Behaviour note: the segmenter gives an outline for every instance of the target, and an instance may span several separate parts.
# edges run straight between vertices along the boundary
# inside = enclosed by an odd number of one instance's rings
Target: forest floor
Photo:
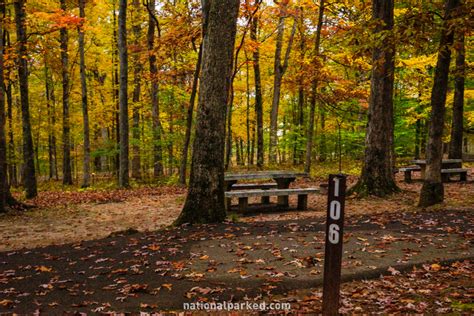
[[[185,197],[185,189],[173,186],[127,190],[45,191],[30,203],[37,207],[24,212],[14,212],[0,217],[0,312],[32,312],[39,310],[48,313],[83,311],[87,312],[181,310],[184,302],[239,301],[289,302],[295,311],[320,312],[326,197],[321,195],[309,197],[309,211],[291,210],[287,212],[270,213],[256,212],[247,216],[230,216],[235,221],[216,225],[167,227],[178,216]],[[386,199],[371,198],[361,199],[349,198],[347,202],[343,266],[342,311],[424,312],[441,313],[474,311],[473,229],[474,225],[474,183],[446,183],[445,188],[446,203],[427,209],[416,208],[416,202],[421,183],[406,184],[400,181],[401,192]],[[317,186],[319,182],[300,180],[295,186]],[[295,205],[297,201],[290,199],[290,205]],[[356,179],[349,177],[350,184]]]

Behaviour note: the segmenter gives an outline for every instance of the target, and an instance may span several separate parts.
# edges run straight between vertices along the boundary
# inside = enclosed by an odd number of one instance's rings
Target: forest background
[[[130,177],[139,182],[185,182],[193,136],[193,122],[197,97],[202,29],[201,2],[192,0],[132,0],[128,5],[124,39],[119,36],[119,1],[21,0],[12,2],[6,1],[1,7],[4,50],[3,70],[5,90],[8,181],[14,188],[24,182],[27,198],[37,195],[31,183],[55,178],[66,184],[78,183],[87,188],[95,178],[119,176],[120,142],[130,135]],[[278,1],[241,0],[226,127],[226,168],[280,168],[281,164],[318,173],[318,163],[337,160],[340,153],[345,162],[363,159],[373,48],[389,36],[396,46],[394,97],[395,153],[401,161],[424,156],[427,141],[430,98],[443,19],[443,1],[396,1],[394,31],[374,33],[375,24],[371,18],[371,6],[369,1]],[[465,38],[456,37],[452,49],[459,52],[465,46],[465,101],[463,121],[465,136],[474,132],[474,117],[471,42],[466,13],[456,22]],[[454,82],[457,69],[455,56],[451,67],[443,141],[446,154],[451,137]],[[119,92],[128,94],[128,124],[121,125],[119,118]],[[129,77],[126,92],[120,90],[119,81],[123,68]],[[22,101],[22,75],[27,77],[28,95]],[[119,54],[126,54],[127,66],[119,65]],[[334,172],[338,164],[332,163]]]

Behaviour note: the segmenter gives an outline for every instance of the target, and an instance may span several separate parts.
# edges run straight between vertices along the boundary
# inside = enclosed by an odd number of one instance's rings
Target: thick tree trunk
[[[457,44],[456,69],[455,75],[453,111],[453,116],[451,132],[451,142],[449,148],[449,159],[462,159],[463,128],[463,118],[464,96],[465,67],[465,43],[464,34],[460,32]]]
[[[60,29],[61,66],[62,64],[62,85],[63,121],[63,138],[62,136],[63,144],[63,185],[73,185],[71,162],[70,126],[69,103],[69,75],[68,36],[68,29],[64,27]],[[60,9],[65,12],[66,10],[66,0],[60,0]]]
[[[438,53],[438,57],[431,96],[431,117],[429,127],[429,136],[426,153],[426,158],[427,162],[424,181],[420,194],[419,206],[425,207],[440,203],[444,200],[444,189],[441,177],[441,166],[443,154],[442,149],[442,141],[444,122],[446,97],[451,56],[451,47],[453,45],[454,33],[452,22],[453,11],[459,6],[460,0],[447,0],[445,7],[445,15]]]
[[[260,170],[263,166],[264,162],[264,146],[263,123],[263,103],[261,78],[260,67],[260,58],[259,47],[257,46],[253,52],[252,56],[253,62],[254,77],[255,85],[255,104],[257,139],[257,166]],[[255,15],[252,20],[250,32],[250,37],[253,42],[257,42],[258,40],[257,36],[258,30],[258,17]],[[257,0],[255,2],[257,6],[260,1]]]
[[[280,15],[277,34],[274,62],[274,75],[273,92],[272,107],[270,121],[270,134],[269,159],[271,163],[277,163],[278,125],[278,114],[282,80],[288,66],[289,57],[296,29],[296,20],[294,21],[291,33],[288,41],[288,45],[283,60],[283,65],[282,62],[282,57],[283,39],[285,27],[285,20],[288,14],[286,11],[288,10],[286,2],[285,2],[280,5]]]
[[[152,127],[153,125],[153,174],[154,178],[162,177],[164,172],[163,163],[162,132],[161,122],[159,117],[160,113],[158,95],[158,86],[157,75],[158,71],[156,63],[156,56],[154,52],[155,31],[156,23],[151,12],[149,12],[148,31],[147,37],[149,57],[149,64],[151,79]],[[148,0],[148,6],[152,11],[155,6],[155,0]]]
[[[120,0],[119,3],[118,30],[118,45],[120,69],[119,92],[119,103],[120,109],[119,113],[120,123],[120,157],[119,180],[119,187],[129,187],[129,133],[128,110],[128,60],[127,37],[127,30],[126,26],[127,16],[127,0]]]
[[[203,43],[203,61],[195,141],[193,145],[192,166],[188,193],[183,210],[176,222],[178,224],[193,223],[219,222],[224,220],[226,215],[224,199],[224,156],[226,108],[231,76],[236,26],[239,4],[239,0],[203,0],[204,21],[207,21],[205,28]]]
[[[132,27],[134,39],[133,64],[134,62],[134,77],[133,82],[134,86],[133,91],[133,119],[132,132],[133,144],[132,149],[133,153],[132,162],[132,177],[136,179],[141,179],[141,166],[140,143],[140,115],[139,111],[140,107],[141,87],[142,65],[140,59],[141,48],[140,44],[141,26],[140,14],[141,5],[139,0],[133,0],[134,18]]]
[[[305,163],[304,168],[305,172],[309,173],[311,169],[312,160],[313,144],[314,126],[316,105],[317,85],[317,80],[318,79],[314,78],[311,85],[310,106],[307,135],[306,152]],[[320,38],[324,15],[325,0],[320,0],[318,22],[315,39],[315,43],[314,52],[315,56],[319,56],[320,46]]]
[[[22,119],[23,145],[23,158],[24,162],[23,181],[26,192],[26,199],[34,198],[37,194],[37,186],[34,161],[34,156],[33,143],[30,119],[28,88],[28,68],[27,39],[25,20],[26,20],[25,5],[25,0],[19,0],[14,2],[16,27],[18,46],[18,71],[20,90],[21,113]]]
[[[84,33],[83,25],[81,25],[79,29],[79,43],[80,65],[81,88],[82,98],[83,126],[83,133],[84,141],[83,148],[84,152],[83,163],[83,180],[82,187],[85,188],[90,186],[90,158],[90,136],[89,121],[88,108],[87,85],[86,74]],[[80,17],[85,20],[85,0],[79,0]]]
[[[194,73],[191,93],[190,97],[189,106],[187,111],[186,126],[185,136],[182,154],[182,158],[180,167],[179,182],[182,184],[186,184],[187,170],[187,166],[189,147],[191,136],[193,116],[195,100],[196,97],[200,71],[201,70],[202,52],[202,42],[199,48],[198,55],[198,59],[196,65]]]
[[[363,196],[368,195],[384,196],[399,190],[394,180],[392,165],[392,153],[393,111],[393,97],[394,65],[395,47],[392,36],[388,36],[379,42],[373,52],[372,61],[372,69],[371,90],[369,104],[369,110],[366,140],[366,144],[364,163],[361,176],[357,184],[352,190]],[[372,3],[372,17],[378,23],[375,29],[375,33],[391,31],[394,23],[393,21],[394,5],[393,0],[374,0]]]

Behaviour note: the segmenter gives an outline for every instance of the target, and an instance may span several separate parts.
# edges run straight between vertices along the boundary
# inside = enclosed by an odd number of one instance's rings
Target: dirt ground
[[[106,237],[114,232],[132,229],[144,232],[156,230],[170,225],[179,214],[185,199],[186,189],[174,186],[153,187],[130,190],[117,190],[101,191],[89,190],[82,192],[65,192],[61,191],[41,192],[37,199],[27,202],[37,207],[28,210],[0,215],[0,251],[5,251],[51,245],[56,245]],[[369,198],[365,199],[349,198],[346,203],[346,215],[385,213],[390,212],[416,212],[420,210],[416,205],[422,182],[407,184],[402,181],[402,175],[398,174],[397,177],[401,192],[387,198]],[[276,213],[254,212],[250,216],[238,215],[237,220],[244,222],[272,221],[298,219],[325,216],[326,208],[326,196],[318,194],[309,197],[307,211],[292,210]],[[454,182],[445,184],[445,202],[432,209],[474,210],[474,181],[464,183]],[[319,187],[320,181],[301,179],[291,185],[297,187]],[[290,197],[290,205],[296,205],[296,197]],[[353,184],[356,177],[349,177],[349,184]]]

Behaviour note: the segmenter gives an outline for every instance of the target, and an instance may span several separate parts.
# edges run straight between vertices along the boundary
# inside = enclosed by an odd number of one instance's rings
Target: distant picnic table
[[[468,169],[462,169],[462,159],[442,159],[441,170],[442,181],[446,182],[450,181],[450,176],[455,175],[459,175],[459,181],[466,181],[467,177]],[[425,173],[427,164],[426,160],[415,159],[417,160],[410,161],[417,166],[413,166],[403,167],[398,170],[404,173],[404,178],[405,182],[412,182],[411,173],[419,171],[421,172],[421,179],[425,179]]]
[[[444,169],[461,168],[462,166],[462,159],[443,159],[441,168]],[[412,161],[413,164],[420,166],[421,170],[421,178],[423,178],[424,180],[426,167],[427,163],[426,160],[417,159]]]
[[[267,204],[269,203],[269,195],[278,196],[278,205],[284,207],[289,207],[288,198],[290,194],[298,194],[301,198],[301,206],[303,207],[306,202],[305,199],[308,193],[315,193],[313,188],[311,191],[306,188],[296,189],[289,189],[290,184],[298,177],[307,177],[309,173],[288,171],[260,171],[262,172],[239,173],[226,173],[224,178],[228,206],[230,207],[230,201],[231,197],[238,197],[242,209],[247,206],[247,202],[246,198],[253,196],[262,196],[262,203]],[[252,183],[236,184],[240,181],[261,180],[264,179],[273,179],[275,183],[264,183],[260,184],[256,183]],[[241,191],[236,191],[230,192],[233,190],[243,190]]]

